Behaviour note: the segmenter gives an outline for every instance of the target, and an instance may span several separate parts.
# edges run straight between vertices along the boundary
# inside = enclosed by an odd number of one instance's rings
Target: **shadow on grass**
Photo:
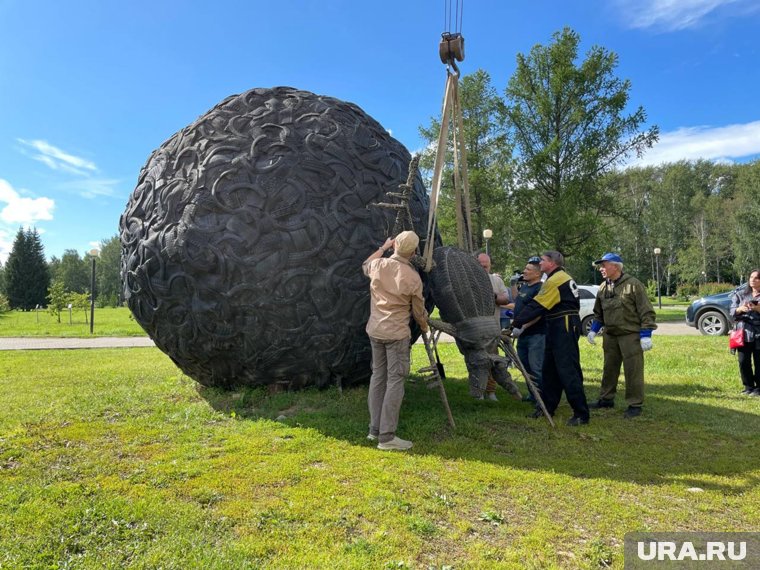
[[[446,381],[447,394],[457,426],[456,430],[450,430],[437,390],[430,390],[423,381],[407,382],[398,435],[414,441],[413,454],[430,454],[446,459],[479,461],[540,472],[562,473],[579,478],[611,479],[639,484],[673,484],[717,490],[727,494],[740,494],[760,484],[757,474],[760,464],[756,443],[760,427],[760,398],[753,401],[706,385],[657,385],[648,387],[645,414],[633,420],[624,420],[622,394],[618,394],[618,408],[593,411],[590,425],[579,428],[565,427],[571,411],[564,400],[556,414],[557,429],[552,429],[544,419],[535,420],[525,417],[533,410],[528,404],[512,400],[501,390],[498,402],[476,401],[469,397],[465,379],[455,378]],[[372,445],[366,439],[368,417],[366,401],[367,391],[366,387],[339,391],[334,388],[322,391],[311,389],[295,393],[268,394],[264,389],[248,389],[233,393],[199,387],[199,394],[217,410],[248,419],[277,419],[295,427],[314,429],[327,436],[363,446]],[[697,395],[703,400],[716,399],[715,405],[682,400]],[[598,396],[598,388],[588,386],[589,402]],[[751,405],[749,412],[734,408]]]

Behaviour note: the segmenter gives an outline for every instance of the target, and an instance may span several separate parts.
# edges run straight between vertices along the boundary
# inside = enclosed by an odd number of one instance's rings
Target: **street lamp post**
[[[493,233],[491,229],[484,229],[483,232],[483,237],[485,240],[485,246],[486,250],[485,253],[490,256],[489,245],[489,241],[492,237]]]
[[[99,251],[97,249],[93,249],[89,252],[91,257],[92,262],[91,279],[91,301],[90,330],[90,334],[94,334],[94,320],[95,298],[96,270],[96,259],[98,255]]]
[[[660,309],[662,309],[661,293],[660,280],[659,257],[661,253],[661,248],[657,247],[652,251],[655,255],[656,263],[656,278],[658,298],[658,304]]]

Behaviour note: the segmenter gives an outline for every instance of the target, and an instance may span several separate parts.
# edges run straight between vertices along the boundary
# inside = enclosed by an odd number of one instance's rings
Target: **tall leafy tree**
[[[121,275],[120,271],[121,255],[121,245],[118,234],[106,240],[102,240],[100,246],[100,253],[96,268],[96,273],[97,285],[96,292],[98,300],[101,304],[115,306],[119,304],[121,299]]]
[[[537,45],[526,55],[517,55],[517,68],[506,89],[508,119],[521,160],[519,175],[520,185],[517,195],[520,210],[529,220],[541,242],[568,255],[581,254],[591,255],[599,249],[593,238],[599,237],[600,219],[614,207],[611,196],[602,183],[604,175],[631,154],[641,154],[658,140],[657,126],[641,131],[647,117],[642,106],[628,114],[630,82],[614,75],[619,60],[616,54],[598,46],[592,47],[584,60],[578,63],[580,36],[575,32],[566,28],[554,34],[550,45]]]
[[[66,249],[56,267],[55,272],[52,276],[54,280],[62,282],[65,292],[71,292],[82,293],[91,289],[91,274],[89,258],[82,258],[76,249]]]
[[[44,306],[46,302],[47,291],[50,279],[44,255],[44,250],[38,233],[35,228],[24,231],[21,227],[17,233],[6,266],[6,282],[7,296],[11,307],[26,310],[32,309],[38,305]]]
[[[741,166],[736,177],[736,186],[737,196],[733,238],[734,254],[734,268],[743,280],[747,280],[750,270],[760,267],[760,247],[758,247],[758,228],[760,228],[760,160]]]

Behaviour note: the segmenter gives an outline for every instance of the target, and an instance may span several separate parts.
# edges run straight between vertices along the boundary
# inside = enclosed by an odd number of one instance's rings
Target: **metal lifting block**
[[[444,32],[439,46],[439,53],[442,63],[447,64],[455,60],[460,62],[464,60],[464,37],[458,33],[454,33]]]

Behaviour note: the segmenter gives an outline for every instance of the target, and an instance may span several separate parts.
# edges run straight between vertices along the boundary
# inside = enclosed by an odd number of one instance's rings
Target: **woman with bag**
[[[741,378],[744,388],[741,393],[750,396],[760,397],[760,269],[753,269],[750,274],[747,286],[737,289],[734,293],[730,310],[730,314],[736,323],[736,328],[743,331],[743,346],[736,347]]]

